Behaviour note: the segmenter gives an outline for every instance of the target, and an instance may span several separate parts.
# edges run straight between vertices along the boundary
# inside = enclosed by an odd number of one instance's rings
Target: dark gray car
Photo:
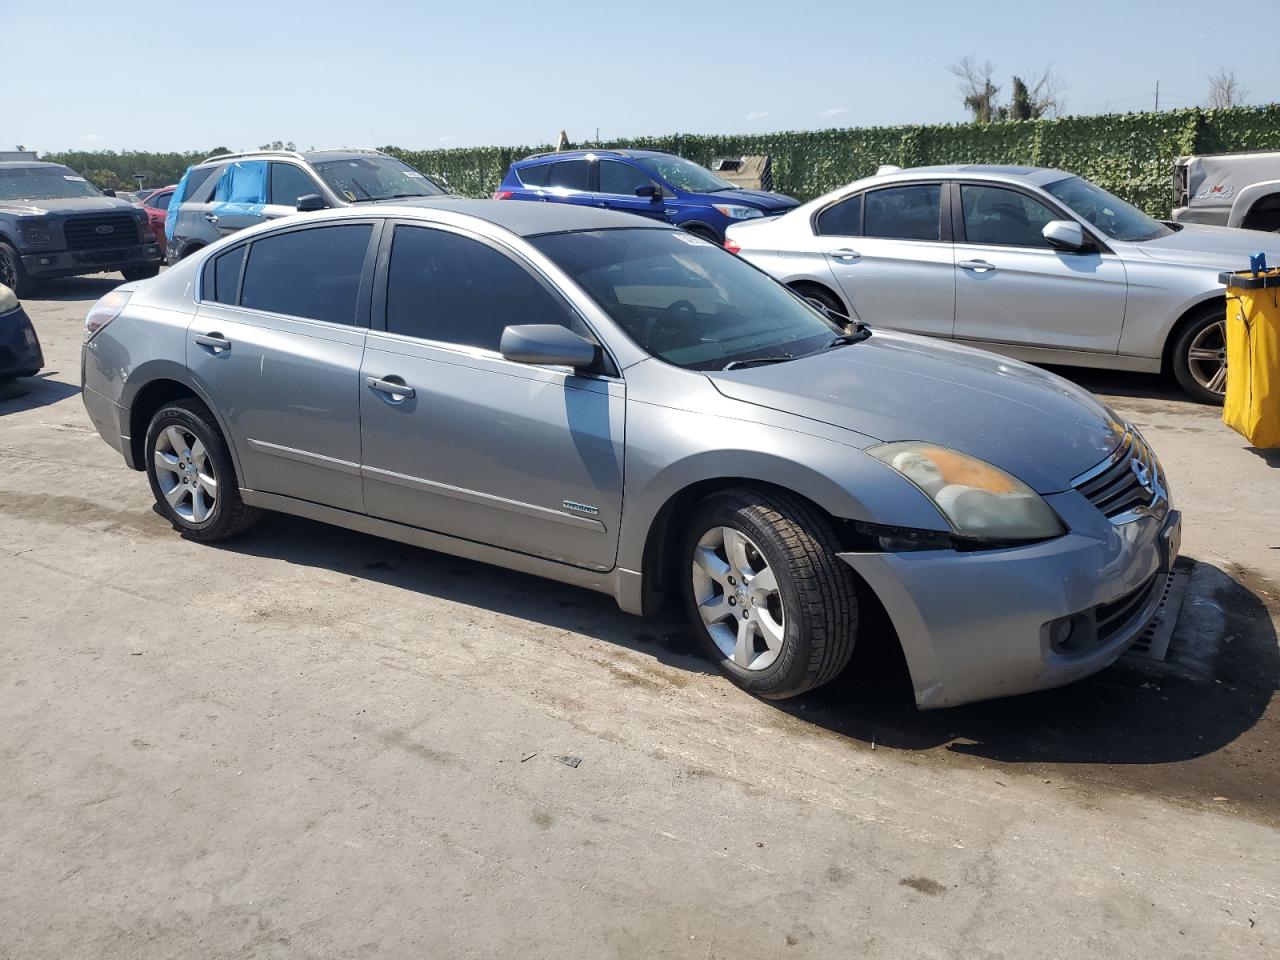
[[[937,707],[1057,685],[1102,669],[1123,652],[1155,613],[1178,546],[1179,525],[1159,463],[1139,433],[1070,382],[1013,360],[903,334],[844,328],[741,259],[682,231],[619,214],[568,206],[443,199],[419,206],[349,208],[267,224],[210,247],[155,279],[110,293],[86,317],[83,402],[100,433],[133,468],[146,471],[160,511],[189,538],[210,542],[245,531],[263,509],[282,511],[603,591],[631,613],[651,613],[665,596],[680,595],[709,653],[735,683],[763,697],[787,698],[830,680],[846,666],[861,632],[861,596],[879,598],[901,642],[920,706]]]
[[[128,281],[153,276],[160,270],[161,254],[144,212],[123,200],[104,194],[73,170],[60,164],[28,160],[0,161],[0,283],[12,288],[19,297],[30,296],[39,280],[119,270]]]

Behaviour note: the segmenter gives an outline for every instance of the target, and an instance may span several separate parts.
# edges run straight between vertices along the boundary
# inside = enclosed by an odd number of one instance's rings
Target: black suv
[[[142,209],[102,192],[68,167],[59,164],[28,160],[0,161],[0,283],[9,287],[21,298],[30,294],[38,280],[118,270],[130,281],[157,275],[162,255]]]

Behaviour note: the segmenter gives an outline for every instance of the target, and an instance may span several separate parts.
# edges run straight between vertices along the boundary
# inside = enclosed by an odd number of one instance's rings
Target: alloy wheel
[[[11,289],[15,289],[17,285],[16,268],[9,255],[0,253],[0,284],[8,287]]]
[[[1226,335],[1226,323],[1224,319],[1207,326],[1192,339],[1187,351],[1188,368],[1192,376],[1201,387],[1215,394],[1225,395],[1227,370]]]
[[[153,457],[157,480],[168,504],[181,519],[193,524],[203,523],[213,513],[217,497],[217,478],[215,469],[204,444],[193,432],[178,424],[170,424],[157,435]]]
[[[785,613],[775,574],[759,549],[744,533],[734,527],[718,526],[710,529],[700,538],[694,552],[692,567],[693,588],[699,614],[709,634],[722,654],[743,670],[760,671],[772,665],[782,650],[785,633]]]

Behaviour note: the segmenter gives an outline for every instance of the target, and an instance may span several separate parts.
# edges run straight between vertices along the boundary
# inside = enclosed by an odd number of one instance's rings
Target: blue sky
[[[1163,107],[1203,103],[1210,74],[1229,63],[1254,102],[1280,101],[1280,71],[1272,43],[1242,42],[1237,21],[1201,1],[958,3],[755,2],[560,0],[427,3],[407,0],[279,0],[113,4],[0,0],[6,87],[0,142],[43,149],[174,149],[247,148],[280,138],[306,147],[394,144],[410,148],[550,142],[563,127],[573,140],[682,132],[743,132],[965,120],[948,65],[965,54],[993,62],[1007,94],[1009,74],[1035,74],[1049,64],[1061,79],[1069,114],[1150,109],[1158,79]]]

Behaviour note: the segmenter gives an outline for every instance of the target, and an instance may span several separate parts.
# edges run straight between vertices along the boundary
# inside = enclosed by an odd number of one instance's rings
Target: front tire
[[[9,287],[20,300],[32,295],[35,290],[36,283],[26,269],[21,257],[14,248],[4,242],[0,242],[0,283]]]
[[[1199,315],[1184,327],[1178,335],[1172,348],[1171,363],[1174,375],[1182,388],[1195,399],[1204,403],[1221,405],[1225,398],[1227,370],[1225,310],[1219,306]]]
[[[153,278],[159,274],[159,265],[150,265],[147,266],[131,268],[121,270],[122,275],[126,281],[135,281]]]
[[[830,681],[844,669],[853,653],[858,627],[857,585],[852,571],[835,556],[840,548],[830,524],[810,505],[789,495],[750,488],[737,488],[708,497],[697,509],[682,546],[681,561],[687,613],[709,656],[736,685],[759,697],[778,700],[794,697]]]
[[[193,540],[211,542],[227,539],[243,532],[258,520],[261,511],[243,504],[229,451],[221,432],[207,409],[196,400],[183,400],[164,406],[152,418],[145,438],[146,470],[157,507],[176,529]]]

